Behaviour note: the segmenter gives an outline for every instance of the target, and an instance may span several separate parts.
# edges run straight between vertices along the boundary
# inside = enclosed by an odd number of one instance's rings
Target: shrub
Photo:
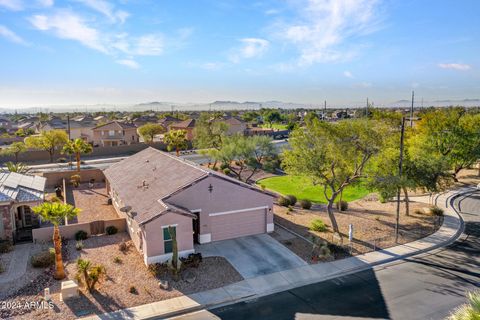
[[[422,210],[418,209],[417,209],[413,212],[418,215],[423,215],[424,213]]]
[[[217,171],[218,169],[218,167],[217,166],[213,166],[212,169],[213,171]]]
[[[320,219],[316,219],[311,222],[310,229],[314,231],[323,232],[327,231],[328,228],[327,227],[325,223]]]
[[[293,206],[296,204],[297,200],[297,198],[293,195],[287,195],[284,197],[288,200],[290,205]]]
[[[71,180],[70,181],[74,187],[78,187],[80,184],[81,180],[81,176],[77,174],[71,176]]]
[[[153,263],[155,264],[150,264],[148,267],[148,271],[154,276],[158,277],[167,272],[168,270],[168,265],[165,263]]]
[[[196,268],[199,266],[203,259],[201,253],[191,253],[193,254],[189,254],[187,258],[180,258],[181,263],[182,261],[182,266],[187,267],[185,268],[192,267]]]
[[[287,212],[292,212],[293,210],[294,209],[290,206],[288,206]]]
[[[51,202],[62,202],[62,199],[58,198],[60,197],[55,196],[51,196],[50,201]]]
[[[346,211],[348,208],[348,202],[341,200],[343,201],[338,201],[336,204],[337,209],[341,211]]]
[[[223,172],[225,175],[229,175],[231,172],[231,170],[229,168],[225,168],[224,170],[223,168]]]
[[[67,161],[67,159],[62,157],[63,158],[58,158],[57,161],[59,163],[66,163]]]
[[[263,184],[261,184],[260,187],[264,192],[266,190],[266,186]]]
[[[109,235],[113,235],[117,233],[118,231],[118,229],[114,226],[108,226],[106,229],[106,233]]]
[[[311,201],[307,200],[300,200],[299,203],[301,207],[301,208],[309,210],[309,208],[310,210],[312,205]]]
[[[455,309],[448,319],[453,320],[472,320],[479,319],[480,311],[480,291],[476,291],[467,293],[467,303],[462,305]]]
[[[129,249],[129,248],[126,242],[124,241],[120,243],[119,246],[119,250],[123,253],[127,252]]]
[[[129,291],[129,293],[134,294],[138,294],[138,291],[135,286],[130,286]]]
[[[76,280],[80,283],[85,285],[90,292],[94,290],[96,283],[102,279],[106,276],[106,268],[102,265],[94,265],[88,260],[79,258],[77,261],[77,271]]]
[[[10,241],[0,241],[0,253],[7,253],[13,250],[13,246]]]
[[[83,230],[80,230],[75,233],[75,240],[79,241],[81,240],[85,240],[89,237],[88,236],[87,232]]]
[[[114,256],[113,262],[117,264],[121,264],[123,262],[121,258],[117,256],[115,258]]]
[[[286,198],[282,196],[281,195],[278,199],[278,204],[282,206],[288,207],[290,205],[290,201]]]
[[[444,212],[444,210],[438,207],[434,206],[435,207],[431,207],[430,210],[431,214],[437,216],[443,216]]]
[[[82,240],[80,240],[76,242],[76,250],[80,251],[81,250],[85,247],[84,246]]]
[[[40,252],[36,254],[31,257],[31,263],[34,268],[45,268],[49,267],[55,263],[55,251],[53,248],[49,248],[51,249]]]
[[[224,163],[223,162],[220,166],[220,169],[224,170],[228,168],[228,165]]]

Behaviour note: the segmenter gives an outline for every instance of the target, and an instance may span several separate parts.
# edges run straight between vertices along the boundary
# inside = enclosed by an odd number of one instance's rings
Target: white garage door
[[[212,241],[216,241],[251,235],[265,233],[266,231],[266,208],[256,209],[226,213],[210,214],[211,231]]]

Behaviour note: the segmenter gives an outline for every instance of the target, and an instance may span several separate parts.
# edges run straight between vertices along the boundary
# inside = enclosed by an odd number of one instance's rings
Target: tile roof
[[[171,127],[180,128],[191,128],[195,127],[196,120],[194,119],[188,119],[181,122],[177,123],[171,125]]]
[[[123,203],[122,205],[132,207],[132,212],[136,212],[134,219],[140,223],[147,221],[152,218],[169,210],[176,211],[176,207],[163,202],[162,199],[190,184],[209,175],[209,172],[191,163],[156,149],[150,147],[126,159],[111,166],[104,172],[109,182]]]
[[[40,201],[44,199],[44,194],[46,181],[45,177],[25,175],[12,172],[0,172],[0,201],[17,201],[21,202],[36,201]]]
[[[93,128],[93,130],[98,129],[103,127],[108,126],[112,124],[116,125],[122,129],[136,128],[136,127],[133,123],[129,123],[117,121],[112,121],[107,123],[99,125]]]

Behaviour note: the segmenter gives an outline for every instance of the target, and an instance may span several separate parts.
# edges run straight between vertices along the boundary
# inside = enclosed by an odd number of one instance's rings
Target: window
[[[163,227],[163,231],[164,247],[164,252],[165,254],[174,252],[173,251],[173,242],[169,231],[169,227],[167,226],[168,227]],[[173,229],[176,234],[176,228],[175,226],[171,226]]]
[[[115,130],[109,130],[109,136],[114,136],[115,134]]]

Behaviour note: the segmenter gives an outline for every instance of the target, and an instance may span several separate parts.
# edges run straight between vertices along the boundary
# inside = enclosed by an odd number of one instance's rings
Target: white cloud
[[[14,32],[8,28],[4,26],[0,25],[0,37],[4,37],[6,39],[10,41],[18,44],[27,45],[26,41],[19,36]]]
[[[20,11],[24,9],[24,5],[22,0],[0,0],[0,6],[12,11]]]
[[[153,56],[159,55],[163,53],[164,46],[163,45],[163,37],[158,34],[151,34],[142,36],[135,41],[134,47],[132,53],[136,55]]]
[[[270,9],[265,11],[265,15],[275,15],[280,13],[280,11],[276,9]]]
[[[297,6],[300,14],[295,22],[284,25],[277,25],[276,28],[280,30],[277,34],[279,37],[297,46],[300,52],[299,65],[310,65],[314,63],[318,63],[336,61],[350,58],[352,54],[351,50],[339,47],[344,45],[347,39],[367,34],[374,31],[378,26],[378,13],[379,5],[381,0],[305,0]]]
[[[455,63],[441,63],[437,65],[443,69],[450,69],[462,71],[470,70],[471,68],[471,66],[467,64]]]
[[[126,66],[132,69],[138,69],[140,68],[139,64],[135,61],[131,59],[123,59],[119,60],[116,60],[116,63]]]
[[[109,2],[104,0],[77,0],[85,5],[90,8],[102,14],[108,18],[112,23],[124,23],[125,21],[130,15],[128,12],[121,10],[116,10],[115,6]]]
[[[349,71],[344,71],[343,74],[345,77],[353,79],[351,78],[354,78],[353,74]]]
[[[39,30],[53,32],[57,37],[65,39],[75,40],[90,48],[97,50],[104,53],[108,53],[108,50],[100,38],[100,33],[94,28],[87,25],[81,17],[69,11],[59,11],[51,16],[43,15],[36,15],[30,18],[30,21],[33,26]]]
[[[237,63],[242,59],[247,59],[261,57],[268,49],[270,42],[264,39],[254,38],[244,38],[239,41],[243,44],[238,48],[234,49],[234,52],[231,54],[230,59],[232,62]]]

